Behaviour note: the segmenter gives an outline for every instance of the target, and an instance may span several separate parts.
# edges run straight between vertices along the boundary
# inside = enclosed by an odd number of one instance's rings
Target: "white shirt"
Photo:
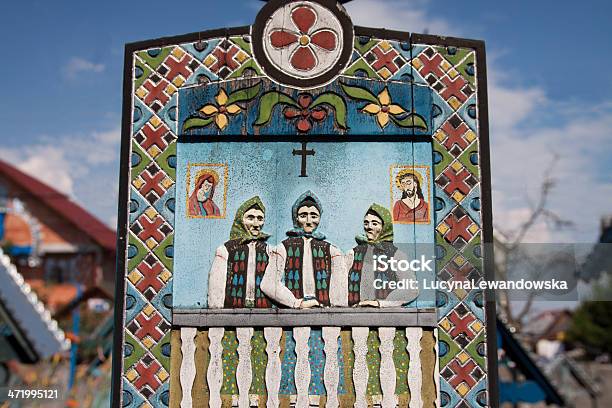
[[[208,308],[224,308],[226,291],[227,273],[227,265],[229,253],[224,244],[217,248],[211,269],[208,276]],[[256,241],[251,241],[248,245],[248,253],[247,270],[245,290],[245,304],[249,303],[253,304],[255,299],[256,279],[255,275],[256,271]],[[269,248],[267,250],[269,257],[270,255]]]
[[[312,248],[311,246],[312,238],[303,237],[304,243],[304,247],[302,267],[302,289],[304,298],[316,298],[316,286],[314,274],[314,268],[312,259]]]
[[[270,259],[261,283],[261,289],[265,294],[279,303],[292,308],[298,308],[302,300],[296,298],[283,282],[287,257],[286,248],[282,243],[270,251]],[[330,247],[331,263],[329,295],[331,306],[348,306],[348,278],[347,271],[344,265],[344,256],[338,248],[332,245]],[[312,255],[312,238],[304,238],[304,251],[302,259],[302,288],[304,297],[316,297],[316,286],[314,272],[314,261]]]

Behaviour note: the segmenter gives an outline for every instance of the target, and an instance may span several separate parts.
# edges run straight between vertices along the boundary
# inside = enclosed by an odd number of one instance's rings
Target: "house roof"
[[[46,184],[28,175],[0,159],[0,173],[22,188],[30,198],[34,198],[42,202],[80,230],[102,247],[110,251],[115,251],[116,247],[116,233],[103,223],[68,197]]]
[[[28,283],[33,291],[36,293],[39,298],[56,318],[55,314],[73,301],[78,297],[78,290],[75,285],[68,283],[50,284],[42,279],[28,279]]]
[[[22,347],[29,349],[34,354],[30,361],[49,357],[58,352],[67,350],[70,345],[63,332],[58,326],[57,322],[52,318],[50,313],[40,301],[7,256],[0,250],[0,298],[0,313],[5,321],[10,323],[12,333],[20,338]]]

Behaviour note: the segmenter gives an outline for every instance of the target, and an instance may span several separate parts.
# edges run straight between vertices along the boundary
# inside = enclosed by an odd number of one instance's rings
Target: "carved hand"
[[[321,304],[315,299],[307,299],[309,300],[303,299],[301,302],[299,307],[302,309],[308,309],[316,307],[321,307]]]
[[[380,304],[378,300],[365,300],[367,301],[363,301],[359,302],[358,306],[361,307],[380,307]]]

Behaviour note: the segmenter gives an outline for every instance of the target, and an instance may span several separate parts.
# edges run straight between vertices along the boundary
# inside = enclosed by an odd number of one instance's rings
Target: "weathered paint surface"
[[[299,177],[301,171],[300,158],[293,155],[293,150],[300,149],[300,143],[277,142],[265,143],[234,143],[213,142],[204,144],[192,143],[178,144],[178,178],[176,190],[181,192],[177,200],[175,223],[176,235],[174,250],[175,255],[174,306],[184,308],[207,307],[208,280],[216,248],[226,242],[238,207],[254,195],[258,195],[266,207],[266,219],[262,229],[273,236],[266,243],[276,245],[286,238],[285,233],[293,227],[291,208],[297,197],[305,191],[313,191],[320,199],[323,206],[319,228],[344,254],[355,246],[355,236],[363,233],[363,216],[373,202],[391,205],[401,193],[396,185],[396,168],[407,168],[421,175],[423,182],[424,201],[428,203],[432,219],[435,208],[433,202],[434,190],[432,152],[429,144],[376,142],[332,143],[309,143],[308,148],[316,152],[315,156],[308,159],[308,178]],[[227,203],[223,203],[223,195],[215,196],[218,205],[227,207],[228,217],[211,220],[189,218],[186,197],[191,194],[188,168],[209,168],[208,163],[218,163],[224,161],[229,167]],[[433,222],[425,223],[398,223],[394,225],[394,243],[433,242],[435,230]],[[424,300],[420,307],[434,307],[434,302]],[[368,183],[367,194],[361,188]],[[423,245],[420,251],[427,249]]]
[[[340,6],[336,21],[329,15],[312,24],[305,9],[286,20],[286,28],[260,21],[255,24],[267,27],[269,36],[250,37],[248,33],[233,32],[226,37],[200,36],[159,47],[143,46],[132,53],[131,135],[130,181],[125,293],[124,340],[126,345],[121,396],[125,406],[155,405],[253,405],[319,404],[403,406],[485,406],[487,389],[484,304],[482,292],[439,293],[435,301],[418,299],[413,307],[437,307],[440,322],[435,332],[418,327],[390,329],[360,328],[341,334],[337,348],[331,335],[311,328],[287,330],[265,328],[267,365],[256,368],[249,328],[239,332],[230,349],[224,347],[224,329],[189,330],[170,344],[171,307],[207,308],[208,278],[216,249],[226,242],[239,205],[258,194],[267,207],[265,232],[272,232],[271,246],[278,245],[292,225],[290,211],[294,201],[303,191],[312,190],[324,204],[320,229],[342,254],[354,247],[353,235],[362,232],[363,212],[375,201],[391,210],[400,199],[397,178],[404,168],[419,172],[428,214],[416,213],[414,223],[399,215],[394,224],[395,242],[435,244],[437,279],[458,279],[482,275],[481,153],[479,149],[476,48],[446,45],[442,39],[388,33],[389,38],[379,38],[383,32],[354,30]],[[245,390],[259,374],[263,370],[268,394],[221,394],[225,386]],[[199,206],[196,188],[207,180],[215,187],[214,206]],[[228,143],[222,137],[281,136],[284,142]],[[299,86],[272,68],[292,66],[287,72],[302,81]],[[302,142],[314,137],[345,138],[341,143]],[[284,11],[308,7],[308,1],[283,3]],[[271,1],[262,13],[273,20],[275,1]],[[267,47],[286,48],[293,50],[288,54],[262,51]],[[314,13],[322,13],[329,1],[317,0]],[[391,141],[371,142],[375,135],[401,138]],[[338,392],[325,393],[325,387],[334,387],[337,372]],[[235,371],[252,374],[227,379]],[[297,44],[285,31],[298,32]],[[398,382],[406,369],[407,387]],[[283,367],[296,367],[291,379]],[[343,62],[347,37],[349,41],[348,59]],[[280,394],[284,387],[294,387],[295,392]],[[311,375],[321,379],[319,384],[309,383]],[[266,269],[264,258],[253,260]],[[316,55],[314,67],[308,49]],[[405,332],[405,343],[396,333]],[[388,376],[395,370],[395,382]]]

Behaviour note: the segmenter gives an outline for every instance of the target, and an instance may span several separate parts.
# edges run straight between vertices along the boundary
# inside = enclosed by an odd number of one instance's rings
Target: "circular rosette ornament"
[[[267,75],[280,84],[305,89],[318,87],[328,83],[338,76],[350,61],[354,36],[352,22],[341,4],[335,0],[292,1],[274,0],[267,3],[258,16],[252,30],[254,56]]]

